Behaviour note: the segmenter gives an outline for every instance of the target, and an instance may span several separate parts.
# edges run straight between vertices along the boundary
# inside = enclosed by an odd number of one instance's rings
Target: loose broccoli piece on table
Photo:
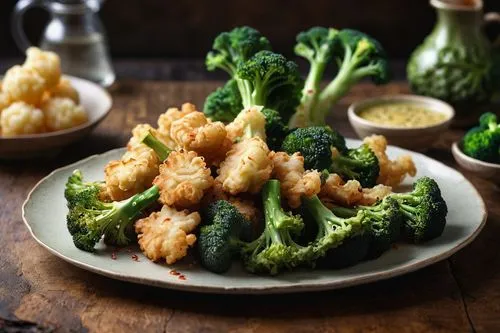
[[[219,88],[207,96],[204,106],[203,113],[209,118],[214,121],[230,122],[235,118],[242,109],[242,102],[240,93],[238,89],[238,86],[235,80],[232,79],[227,81],[225,85]]]
[[[80,171],[76,170],[68,179],[66,185],[65,194],[68,204],[69,211],[67,217],[67,226],[70,233],[72,235],[75,246],[82,250],[92,252],[97,242],[104,236],[107,243],[119,246],[124,246],[129,244],[131,240],[131,225],[140,215],[142,211],[148,207],[158,199],[159,195],[158,187],[154,186],[143,192],[135,195],[129,199],[117,202],[104,202],[99,199],[99,191],[94,183],[84,183]]]
[[[169,155],[172,150],[165,145],[160,141],[149,131],[148,131],[147,135],[143,138],[141,142],[146,145],[150,148],[154,150],[160,160],[163,161],[167,159]]]
[[[265,228],[260,237],[242,247],[242,253],[246,269],[251,272],[262,273],[266,273],[274,275],[285,269],[290,269],[311,262],[311,248],[307,246],[305,247],[297,244],[293,237],[299,234],[304,225],[301,217],[293,215],[284,211],[281,206],[280,183],[278,180],[270,180],[263,186],[262,195],[265,217]]]
[[[271,150],[278,151],[280,150],[282,142],[288,133],[288,128],[282,118],[279,112],[275,110],[267,108],[260,110],[264,115],[266,119],[265,129],[266,133],[266,141],[268,146]]]
[[[372,187],[376,185],[376,181],[379,175],[380,169],[379,161],[374,152],[368,146],[364,144],[355,149],[350,149],[344,154],[340,154],[333,157],[331,166],[329,171],[339,174],[344,180],[353,179],[359,181],[362,187]]]
[[[462,140],[462,145],[464,153],[469,156],[483,161],[495,163],[500,161],[500,126],[497,121],[497,116],[492,113],[485,113],[479,118],[480,126],[472,129],[468,131]]]
[[[282,144],[282,150],[290,154],[297,152],[300,152],[304,159],[304,165],[307,170],[314,169],[319,170],[330,169],[332,162],[332,153],[331,148],[334,147],[340,152],[346,152],[347,149],[344,137],[337,132],[326,126],[311,126],[313,127],[301,128],[297,128],[287,135]]]
[[[348,239],[356,235],[363,230],[364,213],[360,212],[355,216],[347,218],[343,218],[336,215],[322,203],[317,196],[314,196],[309,198],[304,197],[302,200],[303,205],[318,226],[318,232],[316,238],[312,243],[313,255],[314,259],[323,257],[327,254],[329,250],[336,248],[344,243]]]
[[[335,214],[342,216],[354,216],[362,211],[365,217],[363,223],[366,227],[369,238],[369,244],[365,258],[372,259],[377,258],[384,252],[388,250],[392,244],[400,238],[401,230],[402,215],[399,209],[398,202],[390,196],[385,198],[380,202],[373,206],[360,206],[352,208],[337,207],[332,209]]]
[[[209,270],[216,273],[222,273],[227,271],[231,267],[233,257],[240,252],[240,250],[244,245],[243,240],[248,240],[248,235],[251,228],[250,222],[230,203],[223,200],[219,200],[209,205],[204,213],[203,219],[204,225],[200,229],[198,244],[200,259],[202,265]]]
[[[438,184],[432,179],[428,177],[424,177],[417,180],[413,186],[413,191],[409,193],[395,194],[389,196],[398,201],[400,211],[403,215],[403,234],[410,240],[416,243],[427,241],[435,238],[441,235],[446,224],[447,206],[441,194]]]

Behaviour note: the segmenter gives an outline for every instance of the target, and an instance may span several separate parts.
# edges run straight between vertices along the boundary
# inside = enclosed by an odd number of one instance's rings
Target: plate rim
[[[33,194],[39,189],[40,185],[46,181],[56,173],[71,168],[76,165],[87,162],[98,157],[108,155],[125,148],[121,147],[113,149],[99,154],[95,154],[56,169],[38,181],[29,192],[22,206],[22,218],[25,225],[36,242],[51,253],[69,263],[81,268],[106,277],[123,281],[176,290],[212,294],[279,294],[331,290],[349,287],[387,279],[413,272],[448,258],[472,242],[484,228],[488,215],[488,211],[484,200],[473,184],[459,171],[423,154],[395,146],[389,146],[407,151],[433,161],[460,174],[477,195],[482,211],[482,219],[477,228],[464,240],[447,251],[418,262],[399,265],[395,268],[379,272],[366,273],[361,276],[342,281],[309,283],[305,285],[267,286],[240,287],[222,286],[204,286],[183,284],[173,280],[158,281],[148,278],[136,277],[102,268],[97,267],[70,257],[46,244],[35,235],[26,217],[26,208]],[[357,141],[357,139],[348,139]]]

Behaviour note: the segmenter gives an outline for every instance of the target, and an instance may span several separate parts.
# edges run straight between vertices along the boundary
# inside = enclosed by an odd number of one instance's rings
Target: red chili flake
[[[137,255],[135,254],[134,254],[130,257],[135,261],[139,261],[139,259]]]
[[[169,274],[171,275],[178,276],[182,274],[180,273],[174,269],[172,270],[170,270]]]
[[[185,276],[181,274],[178,278],[181,280],[186,280],[186,277]]]
[[[112,252],[111,255],[111,259],[116,260],[117,258],[117,256],[115,252]]]
[[[310,89],[306,92],[309,94],[313,94],[314,92],[314,90],[312,89]]]

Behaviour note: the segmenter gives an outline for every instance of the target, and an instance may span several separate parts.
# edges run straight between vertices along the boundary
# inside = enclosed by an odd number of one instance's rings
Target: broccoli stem
[[[141,214],[142,210],[146,209],[149,206],[159,198],[159,190],[158,186],[154,185],[148,189],[143,192],[133,196],[127,200],[118,203],[118,206],[123,213],[123,215],[128,217],[129,221],[134,220],[137,216]]]
[[[333,233],[336,227],[345,225],[345,219],[337,217],[334,213],[325,206],[323,204],[317,195],[316,195],[309,198],[305,197],[302,198],[302,201],[306,208],[318,224],[319,229],[318,233],[317,238],[318,239],[328,234]]]
[[[141,142],[146,145],[152,149],[153,149],[160,159],[162,161],[166,160],[172,150],[166,146],[160,141],[149,131],[148,131],[147,135],[143,138]]]

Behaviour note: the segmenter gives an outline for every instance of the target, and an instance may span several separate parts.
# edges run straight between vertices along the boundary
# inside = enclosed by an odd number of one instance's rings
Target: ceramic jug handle
[[[32,45],[29,41],[24,31],[23,24],[23,17],[25,12],[30,8],[35,6],[44,7],[44,0],[19,0],[14,9],[11,22],[11,28],[13,37],[15,42],[20,50],[24,51]]]
[[[489,12],[484,15],[484,24],[486,25],[494,23],[496,24],[500,24],[500,13],[494,12]],[[493,45],[497,47],[500,46],[500,35],[498,35],[493,41]]]

